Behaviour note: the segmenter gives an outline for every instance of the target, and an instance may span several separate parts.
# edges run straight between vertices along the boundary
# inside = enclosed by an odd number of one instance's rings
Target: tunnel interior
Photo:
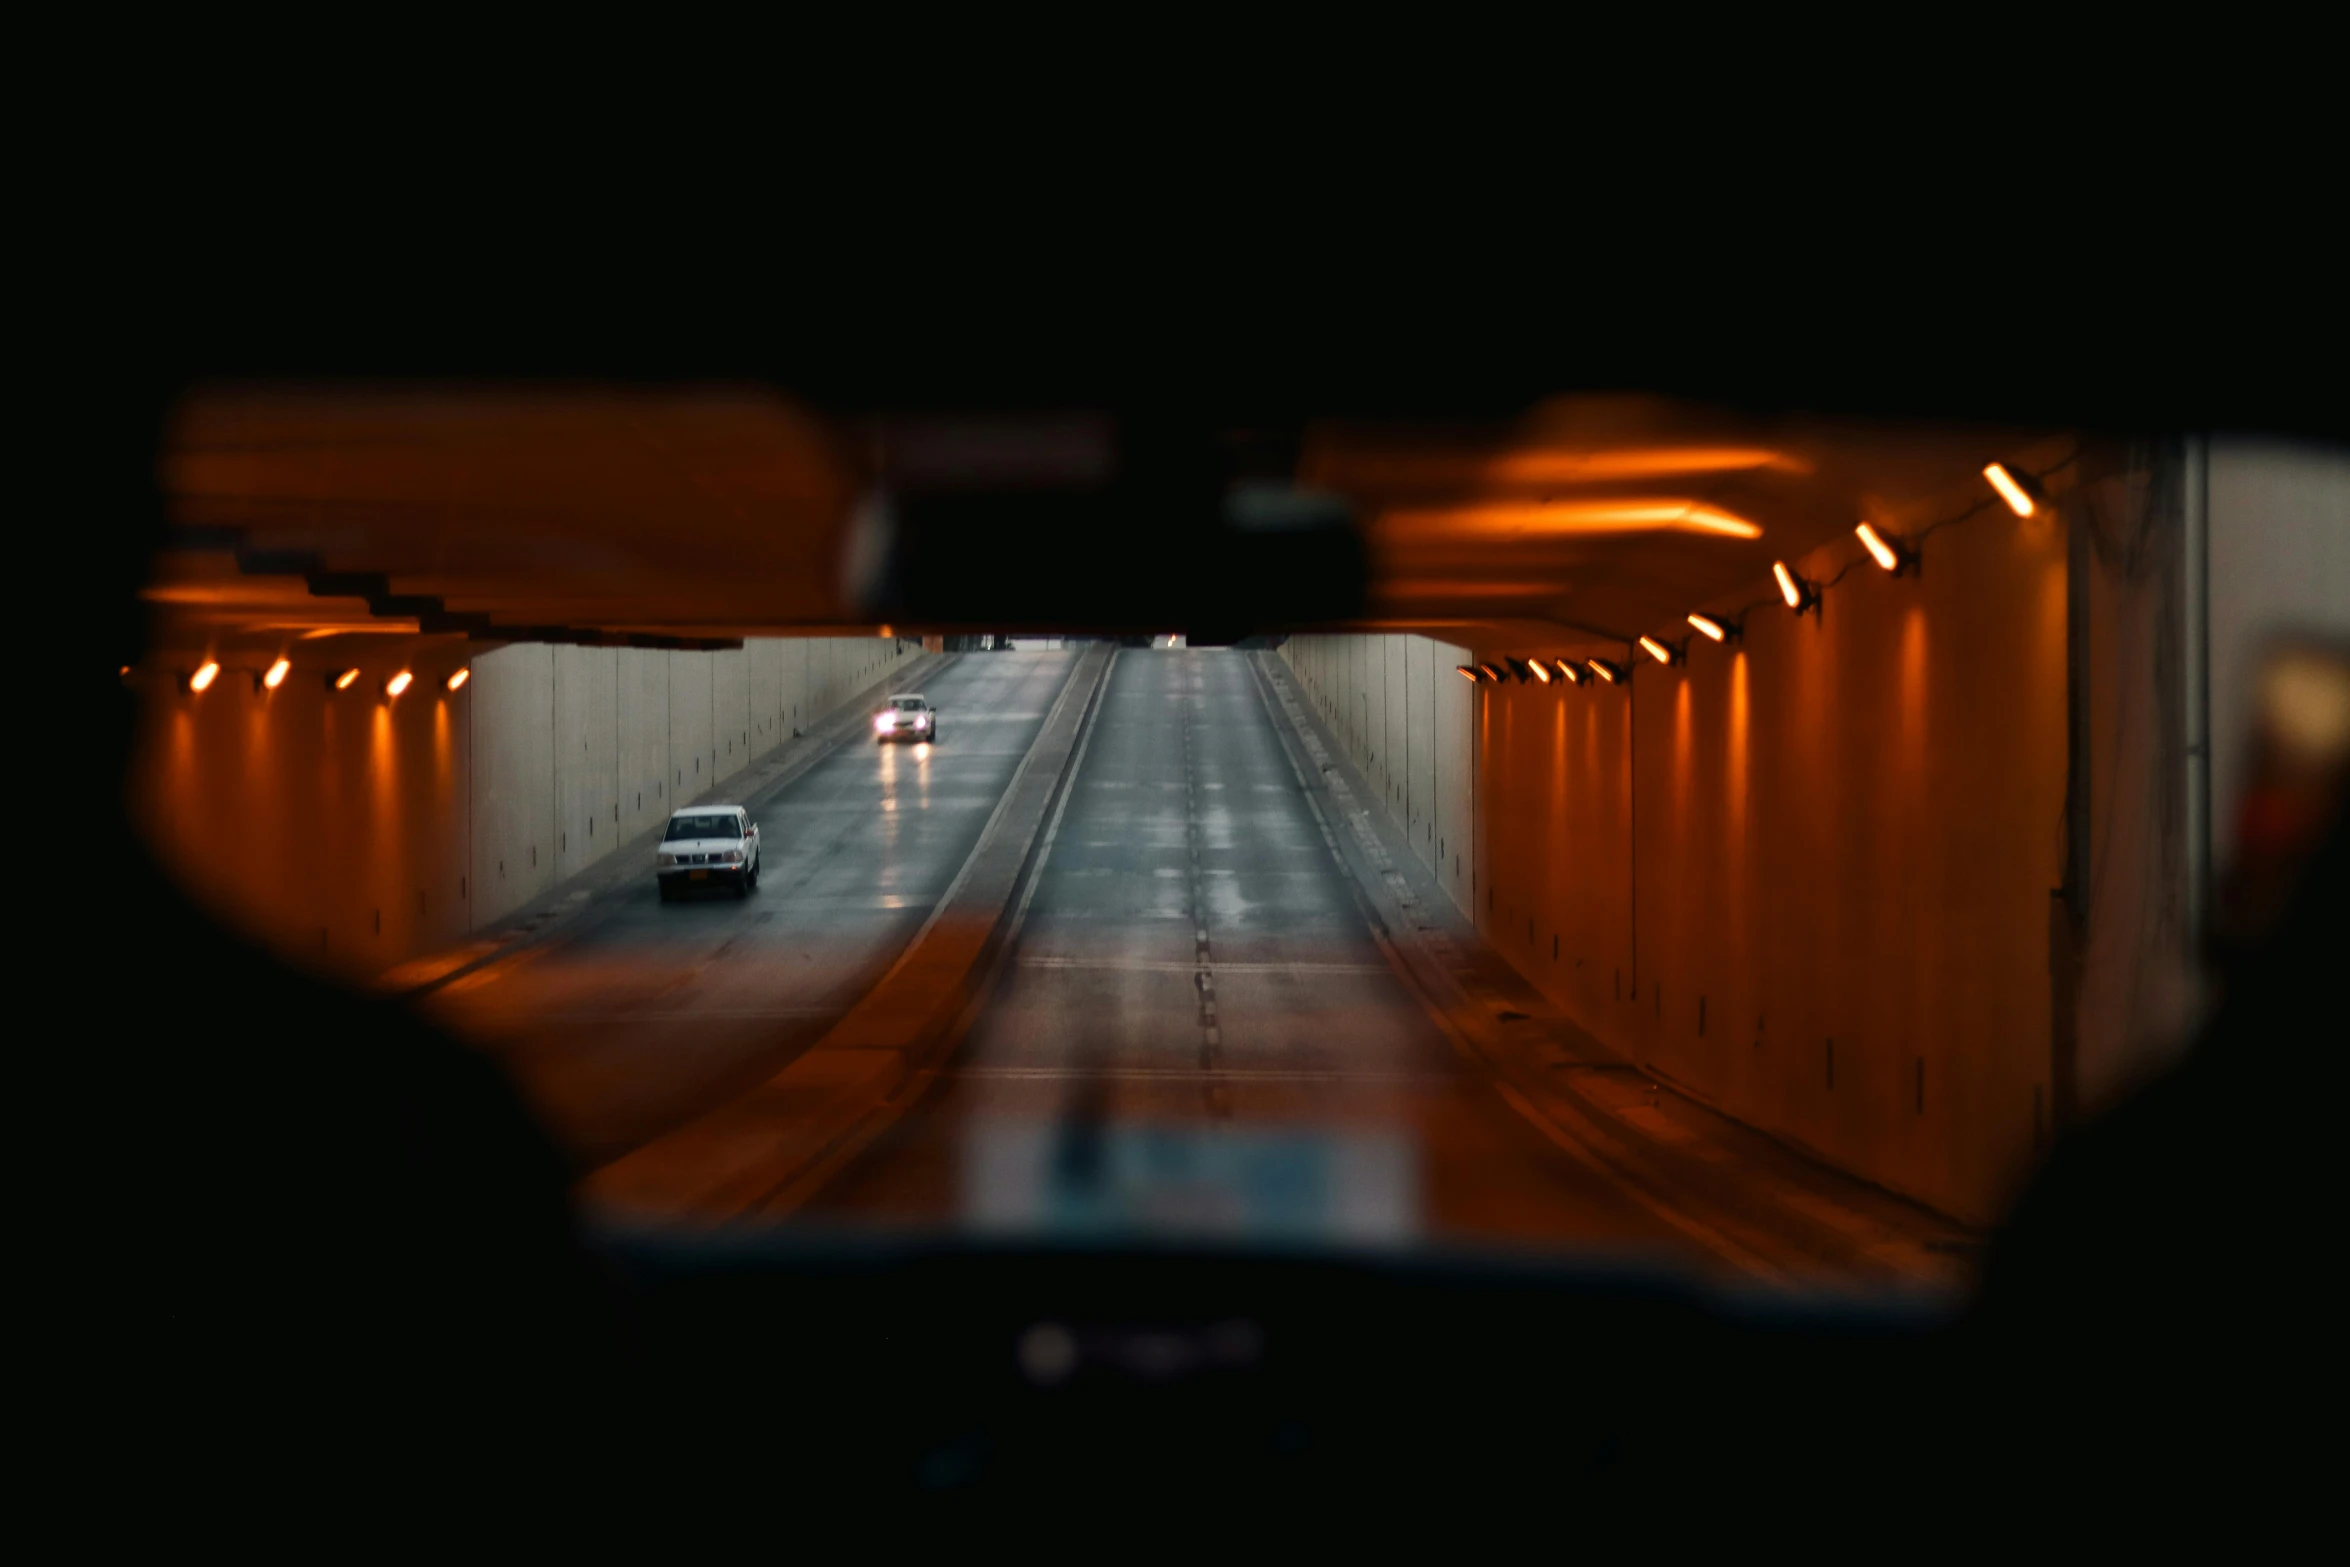
[[[285,964],[414,1007],[512,1073],[573,1164],[581,1199],[613,1214],[1128,1235],[1212,1233],[1411,1247],[1453,1240],[1637,1257],[1720,1277],[1950,1290],[2058,1141],[2176,1061],[2209,999],[2198,961],[2243,802],[2267,798],[2252,747],[2278,677],[2322,714],[2341,699],[2328,655],[2260,662],[2267,627],[2340,628],[2343,465],[2325,450],[2056,428],[1872,423],[1621,396],[1565,396],[1485,419],[1223,417],[1154,407],[954,411],[819,408],[764,389],[200,387],[175,409],[159,464],[167,531],[147,575],[145,645],[120,670],[140,715],[129,794],[143,839],[209,915]],[[759,892],[653,903],[651,841],[676,809],[742,802],[761,825]],[[940,721],[912,747],[870,742],[873,705],[918,690]]]

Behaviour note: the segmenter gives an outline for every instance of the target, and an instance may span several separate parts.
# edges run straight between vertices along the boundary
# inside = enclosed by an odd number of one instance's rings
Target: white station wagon
[[[704,805],[674,810],[656,853],[656,874],[662,900],[669,901],[701,883],[720,882],[746,896],[756,889],[759,872],[759,829],[741,805]]]

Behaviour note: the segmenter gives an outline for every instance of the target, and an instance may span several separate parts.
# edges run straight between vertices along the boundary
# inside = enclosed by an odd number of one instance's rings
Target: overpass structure
[[[644,1200],[723,1189],[859,1212],[937,1207],[939,1126],[1089,1083],[1145,1112],[1198,1114],[1379,1116],[1383,1078],[1434,1070],[1399,1007],[1451,1022],[1556,1153],[1648,1138],[1631,1165],[1699,1145],[1880,1249],[1991,1221],[2050,1141],[2167,1061],[2197,1008],[2193,962],[2236,815],[2264,638],[2350,630],[2350,466],[2340,453],[2246,441],[2036,429],[1893,430],[1620,399],[1567,399],[1473,426],[1306,419],[1279,430],[1140,430],[1113,417],[840,419],[758,389],[219,388],[190,398],[160,467],[174,531],[153,569],[149,645],[123,668],[143,704],[134,796],[150,839],[200,899],[290,960],[413,991],[530,1076],[607,1187]],[[793,827],[788,894],[685,940],[629,903],[629,858],[674,805],[739,794]],[[1508,1137],[1441,1094],[1406,1116],[1453,1211],[1545,1233],[1645,1234],[1616,1195],[1462,1196]],[[1003,897],[940,992],[971,1000],[930,1047],[852,1056],[833,1037],[959,919],[993,852]],[[1518,1085],[1486,1013],[1547,1032],[1514,1058],[1643,1079],[1606,1131]],[[940,683],[957,746],[903,761],[846,747],[868,698],[911,681]],[[920,639],[984,631],[1052,636],[1190,632],[1190,648],[927,654]],[[843,1125],[765,1175],[725,1165],[783,1121],[839,1113]],[[1794,1251],[1693,1198],[1675,1213],[1761,1266]],[[689,1070],[652,1021],[683,995],[726,1042]],[[1019,1044],[998,1004],[1063,1042],[1107,1030],[1116,1061]],[[637,1017],[558,1060],[552,1016]],[[1423,975],[1393,950],[1407,925],[1448,953]],[[1306,1048],[1313,1027],[1363,1039],[1364,1062]]]

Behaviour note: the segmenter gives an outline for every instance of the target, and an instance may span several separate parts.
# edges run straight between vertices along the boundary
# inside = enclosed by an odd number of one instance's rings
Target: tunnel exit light
[[[454,692],[462,688],[469,681],[470,671],[469,667],[458,669],[447,678],[445,683],[447,691]]]
[[[217,661],[207,659],[189,676],[188,687],[190,691],[200,693],[204,691],[212,684],[219,674],[220,666]]]
[[[2030,517],[2036,510],[2033,492],[2039,487],[2026,476],[2017,475],[1998,462],[1992,462],[1983,469],[1984,476],[2014,513],[2020,517]]]
[[[272,663],[262,677],[261,683],[265,689],[275,690],[282,684],[290,669],[290,660],[281,656]]]
[[[396,697],[400,695],[413,683],[413,673],[405,669],[392,676],[384,688],[387,696]]]

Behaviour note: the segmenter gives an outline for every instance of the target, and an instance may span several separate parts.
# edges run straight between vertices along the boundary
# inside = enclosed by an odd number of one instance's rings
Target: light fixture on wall
[[[395,674],[385,683],[384,692],[387,697],[395,698],[401,695],[413,682],[413,676],[411,671],[404,669]]]
[[[1684,647],[1666,643],[1652,636],[1644,635],[1638,639],[1638,645],[1660,664],[1677,665],[1684,661]]]
[[[1580,686],[1586,677],[1582,668],[1564,659],[1554,661],[1557,672],[1568,684]]]
[[[270,665],[266,671],[257,677],[257,688],[264,690],[275,690],[282,684],[290,670],[290,660],[281,655]]]
[[[1553,682],[1554,676],[1543,660],[1537,658],[1528,661],[1527,667],[1537,682],[1548,685]]]
[[[1523,661],[1515,658],[1505,657],[1504,662],[1510,674],[1521,684],[1528,682],[1532,678],[1529,664]]]
[[[347,690],[360,678],[361,671],[356,666],[325,675],[325,683],[329,693]]]
[[[446,689],[451,692],[459,690],[468,682],[470,675],[470,667],[461,667],[450,675],[445,682]]]
[[[1718,617],[1693,611],[1686,618],[1688,623],[1700,633],[1716,643],[1735,643],[1742,640],[1743,618]]]
[[[1479,667],[1488,681],[1498,684],[1504,677],[1503,671],[1490,663],[1481,663]]]
[[[1596,658],[1586,660],[1589,669],[1604,681],[1610,684],[1619,683],[1626,675],[1628,670],[1609,661]]]
[[[1821,601],[1819,585],[1797,574],[1782,560],[1773,564],[1773,574],[1783,599],[1791,610],[1800,615],[1808,611],[1817,612]]]
[[[220,666],[216,660],[206,659],[191,673],[184,678],[185,689],[192,693],[201,693],[208,689],[220,673]]]
[[[1465,679],[1474,684],[1480,683],[1483,678],[1482,672],[1473,666],[1463,665],[1456,667],[1456,671]]]
[[[1983,470],[1984,477],[2017,516],[2028,517],[2034,514],[2038,503],[2046,499],[2045,491],[2036,478],[2026,472],[2011,469],[1999,462],[1991,462]]]
[[[1915,552],[1904,545],[1882,535],[1869,523],[1864,521],[1856,527],[1855,532],[1876,564],[1889,573],[1897,576],[1914,573],[1918,561]]]

